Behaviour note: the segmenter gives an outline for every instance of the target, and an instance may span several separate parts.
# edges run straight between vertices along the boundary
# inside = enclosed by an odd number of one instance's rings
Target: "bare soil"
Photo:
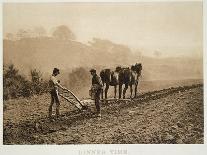
[[[95,112],[95,105],[90,105],[88,110],[83,112],[78,111],[75,107],[61,99],[61,119],[52,121],[48,120],[47,115],[50,98],[49,94],[34,97],[27,99],[22,98],[22,99],[6,101],[4,103],[4,120],[3,124],[4,132],[3,143],[6,144],[112,144],[110,143],[117,144],[121,143],[136,144],[168,143],[177,144],[188,143],[197,144],[204,143],[204,116],[203,93],[203,86],[200,84],[186,86],[164,89],[157,91],[143,92],[138,98],[130,101],[122,101],[106,102],[102,103],[102,116],[100,120],[93,112]]]

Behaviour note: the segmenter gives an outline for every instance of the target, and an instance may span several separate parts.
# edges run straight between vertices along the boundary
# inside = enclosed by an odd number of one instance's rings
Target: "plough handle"
[[[75,96],[73,92],[68,89],[65,90],[72,94],[73,97],[83,106],[83,105],[79,99],[77,99],[79,98]]]

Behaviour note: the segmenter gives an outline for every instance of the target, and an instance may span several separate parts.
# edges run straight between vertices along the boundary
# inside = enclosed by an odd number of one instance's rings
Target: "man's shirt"
[[[58,90],[58,86],[56,85],[58,85],[58,81],[54,75],[53,75],[50,77],[49,84],[51,92],[53,90],[57,91],[55,90]]]

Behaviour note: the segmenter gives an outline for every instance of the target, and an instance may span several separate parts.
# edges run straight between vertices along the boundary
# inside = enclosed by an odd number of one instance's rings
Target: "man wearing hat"
[[[50,78],[49,82],[50,90],[51,98],[51,102],[49,106],[49,117],[51,120],[52,114],[52,107],[55,101],[56,105],[56,117],[58,118],[60,114],[59,112],[60,104],[58,96],[58,87],[62,88],[62,89],[66,90],[66,88],[60,85],[59,80],[56,79],[56,77],[59,73],[60,75],[60,72],[58,68],[54,68],[53,71],[53,73],[51,77]]]
[[[90,71],[92,76],[92,86],[91,90],[94,91],[95,107],[96,105],[97,113],[98,117],[101,117],[100,102],[100,97],[103,85],[100,77],[96,74],[96,70],[95,69],[91,69]]]

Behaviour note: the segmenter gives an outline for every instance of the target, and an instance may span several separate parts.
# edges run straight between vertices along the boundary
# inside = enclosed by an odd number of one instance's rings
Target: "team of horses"
[[[122,97],[122,87],[124,84],[123,94],[123,99],[125,99],[125,95],[128,88],[129,86],[130,88],[130,98],[136,98],[137,96],[137,89],[139,81],[139,77],[141,76],[142,64],[140,63],[136,63],[136,64],[131,66],[131,68],[127,67],[128,68],[117,66],[119,67],[116,67],[115,71],[114,71],[110,69],[105,69],[101,70],[100,75],[102,82],[105,87],[105,88],[102,92],[102,100],[104,97],[104,92],[105,94],[105,99],[107,99],[107,97],[109,86],[113,86],[114,88],[114,98],[116,98],[117,91],[117,87],[118,85],[119,93],[119,99],[121,99]],[[133,94],[133,85],[134,87],[134,97]]]

